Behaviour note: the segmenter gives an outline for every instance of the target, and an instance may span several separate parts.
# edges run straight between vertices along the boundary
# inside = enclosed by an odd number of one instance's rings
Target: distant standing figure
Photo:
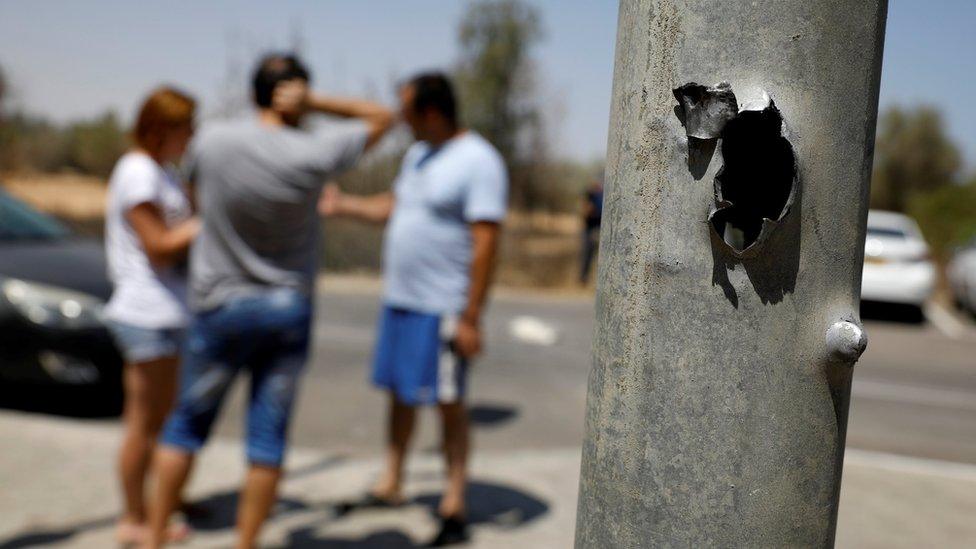
[[[2,70],[0,70],[0,122],[2,122],[3,110],[2,111],[3,101],[6,89],[6,85],[4,77]]]
[[[115,289],[106,309],[108,325],[124,357],[124,434],[118,462],[125,511],[116,527],[119,543],[130,544],[143,541],[148,533],[145,494],[146,479],[155,440],[174,399],[182,334],[187,321],[185,266],[187,250],[198,229],[187,194],[173,167],[181,159],[193,132],[194,101],[185,94],[170,88],[161,88],[151,94],[141,108],[133,134],[135,146],[118,161],[110,177],[106,218],[106,247],[109,271]],[[170,537],[181,537],[175,530]]]
[[[603,206],[604,191],[602,181],[598,178],[585,190],[583,198],[583,223],[581,257],[580,283],[584,286],[588,283],[592,264],[598,248]]]
[[[386,468],[380,480],[363,500],[348,507],[391,506],[402,502],[403,468],[418,406],[438,405],[442,422],[448,485],[440,503],[441,529],[430,546],[449,545],[467,540],[465,495],[469,444],[469,423],[465,404],[466,374],[471,360],[481,352],[481,320],[489,287],[501,224],[506,214],[508,179],[502,157],[484,138],[458,125],[455,99],[449,79],[440,74],[422,74],[400,88],[402,115],[418,141],[406,153],[391,192],[366,197],[342,194],[336,186],[327,187],[319,206],[324,215],[345,215],[387,224],[383,254],[384,296],[373,366],[373,382],[389,393],[389,433]]]

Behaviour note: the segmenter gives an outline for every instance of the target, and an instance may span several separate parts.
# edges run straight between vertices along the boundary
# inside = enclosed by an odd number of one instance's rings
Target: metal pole
[[[857,314],[887,1],[883,0],[621,0],[608,157],[608,184],[597,298],[597,322],[589,387],[576,536],[578,548],[833,546],[852,370],[866,343]]]

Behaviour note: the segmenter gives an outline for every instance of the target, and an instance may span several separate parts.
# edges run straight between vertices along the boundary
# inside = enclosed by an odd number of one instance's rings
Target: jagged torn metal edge
[[[715,195],[715,204],[708,215],[708,222],[710,229],[718,238],[727,251],[736,258],[745,259],[756,257],[765,243],[773,232],[783,221],[790,212],[799,189],[800,182],[799,167],[796,153],[792,143],[789,138],[785,122],[779,109],[775,106],[775,102],[764,92],[765,106],[753,104],[745,107],[738,112],[774,110],[780,121],[780,133],[789,146],[793,162],[793,176],[789,195],[776,219],[763,218],[762,227],[758,236],[755,241],[742,250],[738,250],[727,242],[716,230],[712,219],[720,212],[733,206],[733,203],[725,199],[722,195],[722,189],[718,183],[719,177],[725,169],[724,160],[722,169],[717,173],[713,184]]]
[[[681,110],[680,117],[688,137],[705,140],[719,138],[724,127],[727,122],[738,116],[739,110],[737,100],[728,82],[722,82],[713,87],[708,87],[694,82],[690,82],[672,90]]]
[[[798,159],[788,133],[786,123],[771,97],[763,90],[761,99],[747,103],[740,108],[730,83],[724,81],[710,88],[692,81],[671,90],[679,104],[681,122],[688,138],[711,140],[720,138],[726,124],[743,112],[774,110],[780,121],[780,131],[790,148],[793,162],[794,174],[788,198],[776,219],[763,218],[762,228],[756,240],[741,251],[729,244],[715,229],[713,219],[720,212],[733,206],[732,202],[723,198],[721,188],[718,183],[719,177],[724,169],[724,162],[713,183],[715,202],[708,216],[709,229],[730,254],[737,258],[751,258],[756,256],[772,233],[790,212],[799,189],[800,179]]]

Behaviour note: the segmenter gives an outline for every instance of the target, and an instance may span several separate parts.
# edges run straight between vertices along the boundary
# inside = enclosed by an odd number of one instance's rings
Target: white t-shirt
[[[185,191],[177,178],[142,152],[129,152],[118,161],[110,177],[106,219],[105,243],[110,277],[114,285],[114,291],[106,309],[106,317],[111,320],[149,329],[181,328],[185,326],[187,321],[185,266],[156,267],[151,264],[136,233],[129,223],[127,213],[138,204],[149,203],[155,205],[162,214],[167,225],[172,227],[190,218],[193,213]]]

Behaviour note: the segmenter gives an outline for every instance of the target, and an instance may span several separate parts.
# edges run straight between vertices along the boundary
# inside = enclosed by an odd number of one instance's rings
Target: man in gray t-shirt
[[[212,310],[232,298],[271,287],[289,288],[306,294],[310,292],[317,264],[319,220],[315,207],[323,182],[352,166],[361,155],[369,136],[369,126],[360,120],[322,125],[308,130],[285,126],[270,126],[257,119],[250,118],[240,121],[216,124],[202,131],[191,150],[192,179],[197,187],[198,204],[204,214],[202,230],[191,251],[190,306],[195,311]]]
[[[202,228],[190,254],[190,306],[193,313],[183,357],[179,398],[163,432],[155,460],[159,477],[157,495],[151,508],[152,547],[164,544],[168,518],[176,506],[196,452],[204,445],[219,407],[234,377],[242,370],[250,372],[251,384],[246,443],[249,468],[238,511],[238,547],[254,547],[259,530],[274,503],[286,445],[286,437],[298,379],[307,358],[319,224],[315,205],[325,180],[351,167],[393,125],[393,113],[376,103],[319,96],[308,93],[308,72],[296,57],[273,55],[261,60],[253,80],[257,116],[243,121],[216,123],[200,132],[188,157],[190,179],[196,188]],[[312,128],[301,125],[306,112],[319,112],[353,120]]]

